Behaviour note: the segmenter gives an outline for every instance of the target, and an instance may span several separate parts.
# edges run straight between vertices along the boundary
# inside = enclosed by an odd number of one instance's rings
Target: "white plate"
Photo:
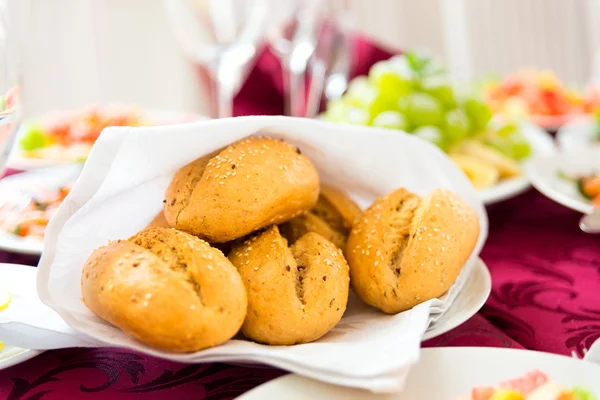
[[[30,193],[43,188],[56,189],[68,183],[74,183],[83,167],[79,164],[70,164],[67,165],[24,172],[10,176],[0,180],[0,204],[18,199],[24,193]],[[20,237],[4,230],[0,230],[0,249],[22,254],[41,255],[43,248],[43,241],[36,239],[28,239]]]
[[[600,127],[592,117],[587,117],[569,123],[560,128],[557,133],[556,138],[560,151],[574,151],[588,148],[591,146],[600,146],[600,141],[597,140]]]
[[[536,157],[527,165],[526,172],[535,188],[547,197],[571,209],[584,213],[590,213],[593,209],[592,203],[580,194],[575,183],[559,177],[559,170],[570,176],[582,175],[594,172],[600,172],[600,147],[592,147],[592,148],[569,152],[561,153],[549,156],[540,156]]]
[[[487,205],[493,204],[516,196],[526,190],[530,185],[528,177],[524,174],[518,177],[504,180],[489,188],[480,191],[482,201]],[[532,149],[532,157],[541,154],[556,154],[556,148],[552,136],[547,132],[538,126],[528,123],[522,123],[521,127],[523,135],[530,142]],[[527,165],[528,161],[524,163]]]
[[[13,297],[13,301],[18,300],[19,294],[23,292],[23,287],[30,287],[35,284],[36,278],[36,268],[29,266],[14,264],[10,264],[0,263],[0,281],[6,289],[10,292]],[[4,348],[0,353],[0,370],[7,368],[32,358],[42,353],[42,351],[24,349],[5,344]]]
[[[568,357],[534,351],[498,348],[464,347],[422,349],[421,360],[411,370],[407,378],[406,386],[402,393],[386,395],[377,395],[359,390],[330,385],[292,374],[273,380],[238,397],[239,400],[279,399],[294,400],[338,399],[409,400],[431,399],[440,400],[450,400],[458,396],[470,393],[471,388],[482,385],[494,385],[505,380],[516,378],[534,369],[538,369],[547,373],[552,380],[566,387],[581,386],[600,396],[600,366],[592,363]]]
[[[459,326],[477,313],[486,302],[491,291],[491,276],[487,266],[480,258],[471,275],[465,283],[463,290],[459,293],[450,307],[438,320],[430,324],[422,339],[424,341],[437,337]],[[234,365],[259,367],[264,365],[244,363],[228,363]]]
[[[46,158],[31,158],[24,155],[21,151],[19,143],[20,139],[23,134],[23,130],[19,130],[8,160],[7,166],[14,169],[27,170],[42,168],[59,165],[75,163],[76,160],[69,156]],[[180,122],[179,121],[189,122],[205,118],[206,117],[189,113],[170,111],[151,110],[143,113],[154,125],[161,125]]]
[[[429,326],[423,337],[423,341],[434,338],[459,326],[477,313],[487,300],[491,291],[491,276],[488,268],[483,260],[479,259],[477,264],[467,281],[463,289],[458,295],[450,307],[443,316]]]

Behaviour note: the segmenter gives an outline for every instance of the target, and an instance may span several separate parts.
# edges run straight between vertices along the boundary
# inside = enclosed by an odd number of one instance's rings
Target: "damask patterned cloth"
[[[483,346],[531,349],[567,355],[581,355],[600,335],[600,237],[581,233],[577,226],[580,215],[547,199],[532,189],[520,196],[488,208],[490,220],[490,234],[482,255],[492,274],[493,286],[491,296],[482,310],[461,326],[427,342],[424,346]],[[231,399],[263,383],[282,375],[284,371],[267,367],[220,364],[190,365],[174,363],[120,349],[68,349],[46,352],[33,359],[0,372],[0,399],[22,399],[141,399]],[[265,54],[236,101],[237,114],[273,114],[281,112],[281,87],[275,78],[279,67],[271,54]],[[389,53],[358,40],[356,47],[359,61],[354,68],[355,74],[365,73],[373,62],[389,57]],[[38,259],[0,252],[0,261],[35,265]]]

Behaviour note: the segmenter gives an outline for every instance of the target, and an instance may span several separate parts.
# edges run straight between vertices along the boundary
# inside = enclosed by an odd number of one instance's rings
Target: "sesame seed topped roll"
[[[252,137],[234,143],[218,153],[201,158],[181,168],[175,175],[165,194],[165,216],[170,226],[196,235],[211,242],[225,242],[242,237],[254,231],[271,225],[285,222],[314,206],[319,194],[319,178],[316,168],[300,150],[285,141],[266,137]]]
[[[204,241],[186,233],[172,229],[156,227],[143,230],[128,240],[115,241],[94,251],[86,262],[82,271],[81,284],[83,300],[86,306],[101,318],[116,326],[126,333],[155,348],[176,352],[191,352],[218,345],[230,339],[238,332],[245,318],[247,306],[246,292],[239,273],[224,255]]]
[[[340,249],[316,233],[307,233],[290,246],[280,234],[277,226],[273,226],[234,247],[228,257],[240,273],[248,294],[248,313],[241,332],[247,337],[257,342],[274,345],[290,345],[314,341],[329,332],[340,320],[346,309],[349,289],[349,277],[348,266]]]
[[[438,188],[423,198],[405,189],[398,189],[393,192],[376,200],[354,224],[347,243],[346,256],[350,267],[351,285],[356,294],[366,303],[391,314],[407,310],[425,301],[441,296],[451,287],[475,247],[479,233],[479,220],[473,209],[453,192]]]

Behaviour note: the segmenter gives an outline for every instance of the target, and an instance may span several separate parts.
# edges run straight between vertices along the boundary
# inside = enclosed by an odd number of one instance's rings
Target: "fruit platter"
[[[554,152],[554,147],[551,137],[541,129],[533,125],[524,123],[517,119],[495,118],[491,109],[482,97],[472,90],[459,90],[453,85],[447,72],[442,64],[431,56],[417,53],[408,53],[373,64],[367,76],[359,76],[352,80],[345,94],[340,98],[329,102],[320,118],[331,122],[355,124],[404,131],[435,144],[457,164],[481,193],[486,203],[492,203],[514,195],[528,187],[527,179],[523,175],[523,164],[534,152]]]

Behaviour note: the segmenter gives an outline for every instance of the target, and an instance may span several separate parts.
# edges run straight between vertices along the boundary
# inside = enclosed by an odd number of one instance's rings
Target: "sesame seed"
[[[190,308],[190,310],[195,310],[197,308],[196,305],[191,305]]]
[[[441,247],[441,252],[445,252],[445,247]]]
[[[431,247],[429,247],[427,248],[429,252],[433,252],[432,251]]]
[[[374,266],[377,266],[379,263],[379,261],[375,261],[374,264]]]
[[[152,297],[152,293],[147,293],[145,296],[146,299],[151,299]]]
[[[222,185],[226,182],[222,181],[221,181],[220,180],[219,185]]]
[[[380,250],[377,250],[376,253],[377,256],[380,256],[381,252]]]
[[[258,271],[260,269],[258,267],[254,267],[254,271]]]

